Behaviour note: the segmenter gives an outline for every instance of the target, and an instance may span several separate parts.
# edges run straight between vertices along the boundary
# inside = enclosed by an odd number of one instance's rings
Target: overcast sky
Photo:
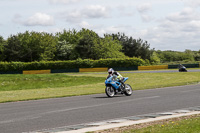
[[[0,35],[6,39],[12,34],[22,33],[26,31],[33,31],[55,33],[60,31],[72,29],[80,30],[82,28],[87,28],[96,32],[101,36],[105,33],[114,33],[121,32],[128,36],[131,36],[136,39],[140,38],[147,41],[151,47],[157,50],[169,50],[184,51],[185,49],[196,50],[196,51],[200,49],[200,0],[0,0]]]

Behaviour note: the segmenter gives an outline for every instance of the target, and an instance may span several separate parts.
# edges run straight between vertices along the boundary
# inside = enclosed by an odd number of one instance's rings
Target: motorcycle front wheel
[[[115,91],[113,87],[111,86],[106,86],[105,91],[107,96],[109,97],[113,97],[115,95]]]
[[[125,89],[124,94],[127,96],[131,96],[133,91],[131,86],[129,84],[125,84]]]

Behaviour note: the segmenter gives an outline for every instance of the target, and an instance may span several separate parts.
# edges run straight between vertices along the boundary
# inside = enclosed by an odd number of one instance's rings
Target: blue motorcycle
[[[123,78],[120,82],[116,77],[117,76],[112,76],[108,78],[105,81],[106,88],[105,89],[106,94],[108,97],[112,97],[117,94],[119,93],[121,94],[125,94],[127,96],[131,96],[132,94],[132,89],[130,85],[129,84],[125,84],[125,81],[129,80],[128,79],[128,77]]]

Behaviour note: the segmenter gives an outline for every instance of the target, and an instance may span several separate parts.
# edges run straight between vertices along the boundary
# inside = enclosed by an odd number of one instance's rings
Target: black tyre
[[[125,88],[124,93],[126,96],[131,96],[133,91],[131,86],[129,84],[125,84]]]
[[[105,88],[105,92],[108,97],[113,97],[115,95],[115,91],[113,87],[112,86],[108,86]]]

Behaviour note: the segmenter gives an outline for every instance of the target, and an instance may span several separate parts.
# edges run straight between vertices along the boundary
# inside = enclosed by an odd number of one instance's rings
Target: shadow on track
[[[104,98],[113,99],[107,96],[97,96],[92,98],[101,99],[106,99]],[[116,95],[112,98],[123,97],[124,97],[124,95]]]

